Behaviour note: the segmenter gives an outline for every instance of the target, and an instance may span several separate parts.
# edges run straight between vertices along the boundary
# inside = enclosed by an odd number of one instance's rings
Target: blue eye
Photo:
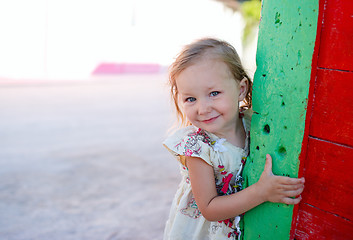
[[[184,100],[187,102],[192,102],[196,101],[196,98],[192,97],[189,97]]]
[[[214,97],[212,96],[216,96],[221,92],[218,91],[214,91],[210,93],[210,96]]]

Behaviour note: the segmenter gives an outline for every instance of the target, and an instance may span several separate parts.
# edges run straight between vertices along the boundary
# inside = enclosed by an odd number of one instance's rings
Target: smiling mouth
[[[202,122],[208,124],[206,123],[211,123],[216,120],[219,116],[217,116],[206,120],[200,121]]]

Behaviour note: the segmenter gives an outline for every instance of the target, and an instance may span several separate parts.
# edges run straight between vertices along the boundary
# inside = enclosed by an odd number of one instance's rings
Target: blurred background
[[[258,23],[260,16],[260,1],[210,0],[152,0],[148,1],[136,0],[31,0],[0,0],[0,235],[0,239],[111,239],[162,239],[163,229],[179,179],[178,164],[161,144],[174,120],[174,113],[169,101],[166,69],[183,45],[202,37],[217,37],[230,42],[237,50],[251,77],[254,73]]]
[[[100,63],[154,63],[165,66],[169,65],[173,58],[182,46],[198,38],[208,36],[217,37],[228,41],[235,46],[249,71],[254,71],[254,51],[256,43],[256,38],[246,39],[245,46],[242,41],[246,19],[251,13],[241,14],[241,3],[233,0],[218,1],[208,0],[177,1],[167,0],[152,0],[148,1],[138,0],[125,1],[121,0],[34,0],[30,1],[20,0],[7,1],[0,1],[0,29],[1,33],[0,56],[0,78],[5,79],[61,79],[88,78]],[[227,8],[224,3],[230,3],[234,4]]]

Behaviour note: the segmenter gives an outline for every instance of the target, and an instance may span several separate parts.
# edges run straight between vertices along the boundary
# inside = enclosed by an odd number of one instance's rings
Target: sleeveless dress
[[[177,159],[180,163],[180,168],[182,179],[172,203],[169,217],[164,232],[164,240],[208,240],[231,239],[240,239],[241,232],[239,226],[240,216],[217,222],[210,222],[204,218],[198,208],[192,192],[188,171],[185,165],[185,156],[199,157],[208,164],[213,167],[214,171],[216,188],[219,195],[227,195],[238,192],[242,189],[242,179],[241,175],[244,164],[249,151],[250,125],[250,111],[248,110],[241,114],[242,120],[246,134],[246,143],[244,149],[235,146],[211,133],[207,132],[192,125],[178,130],[164,141],[163,144]]]

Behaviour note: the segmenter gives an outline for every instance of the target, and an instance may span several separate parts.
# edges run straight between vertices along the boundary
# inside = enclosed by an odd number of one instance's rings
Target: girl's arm
[[[227,219],[241,214],[267,201],[284,203],[289,204],[296,204],[300,202],[301,197],[294,198],[302,193],[304,186],[304,179],[292,178],[272,175],[272,160],[269,154],[266,157],[266,162],[264,170],[258,182],[241,191],[234,194],[222,196],[218,196],[216,189],[213,168],[201,159],[196,157],[186,157],[186,161],[188,169],[193,193],[197,204],[203,216],[210,221],[218,221]]]

